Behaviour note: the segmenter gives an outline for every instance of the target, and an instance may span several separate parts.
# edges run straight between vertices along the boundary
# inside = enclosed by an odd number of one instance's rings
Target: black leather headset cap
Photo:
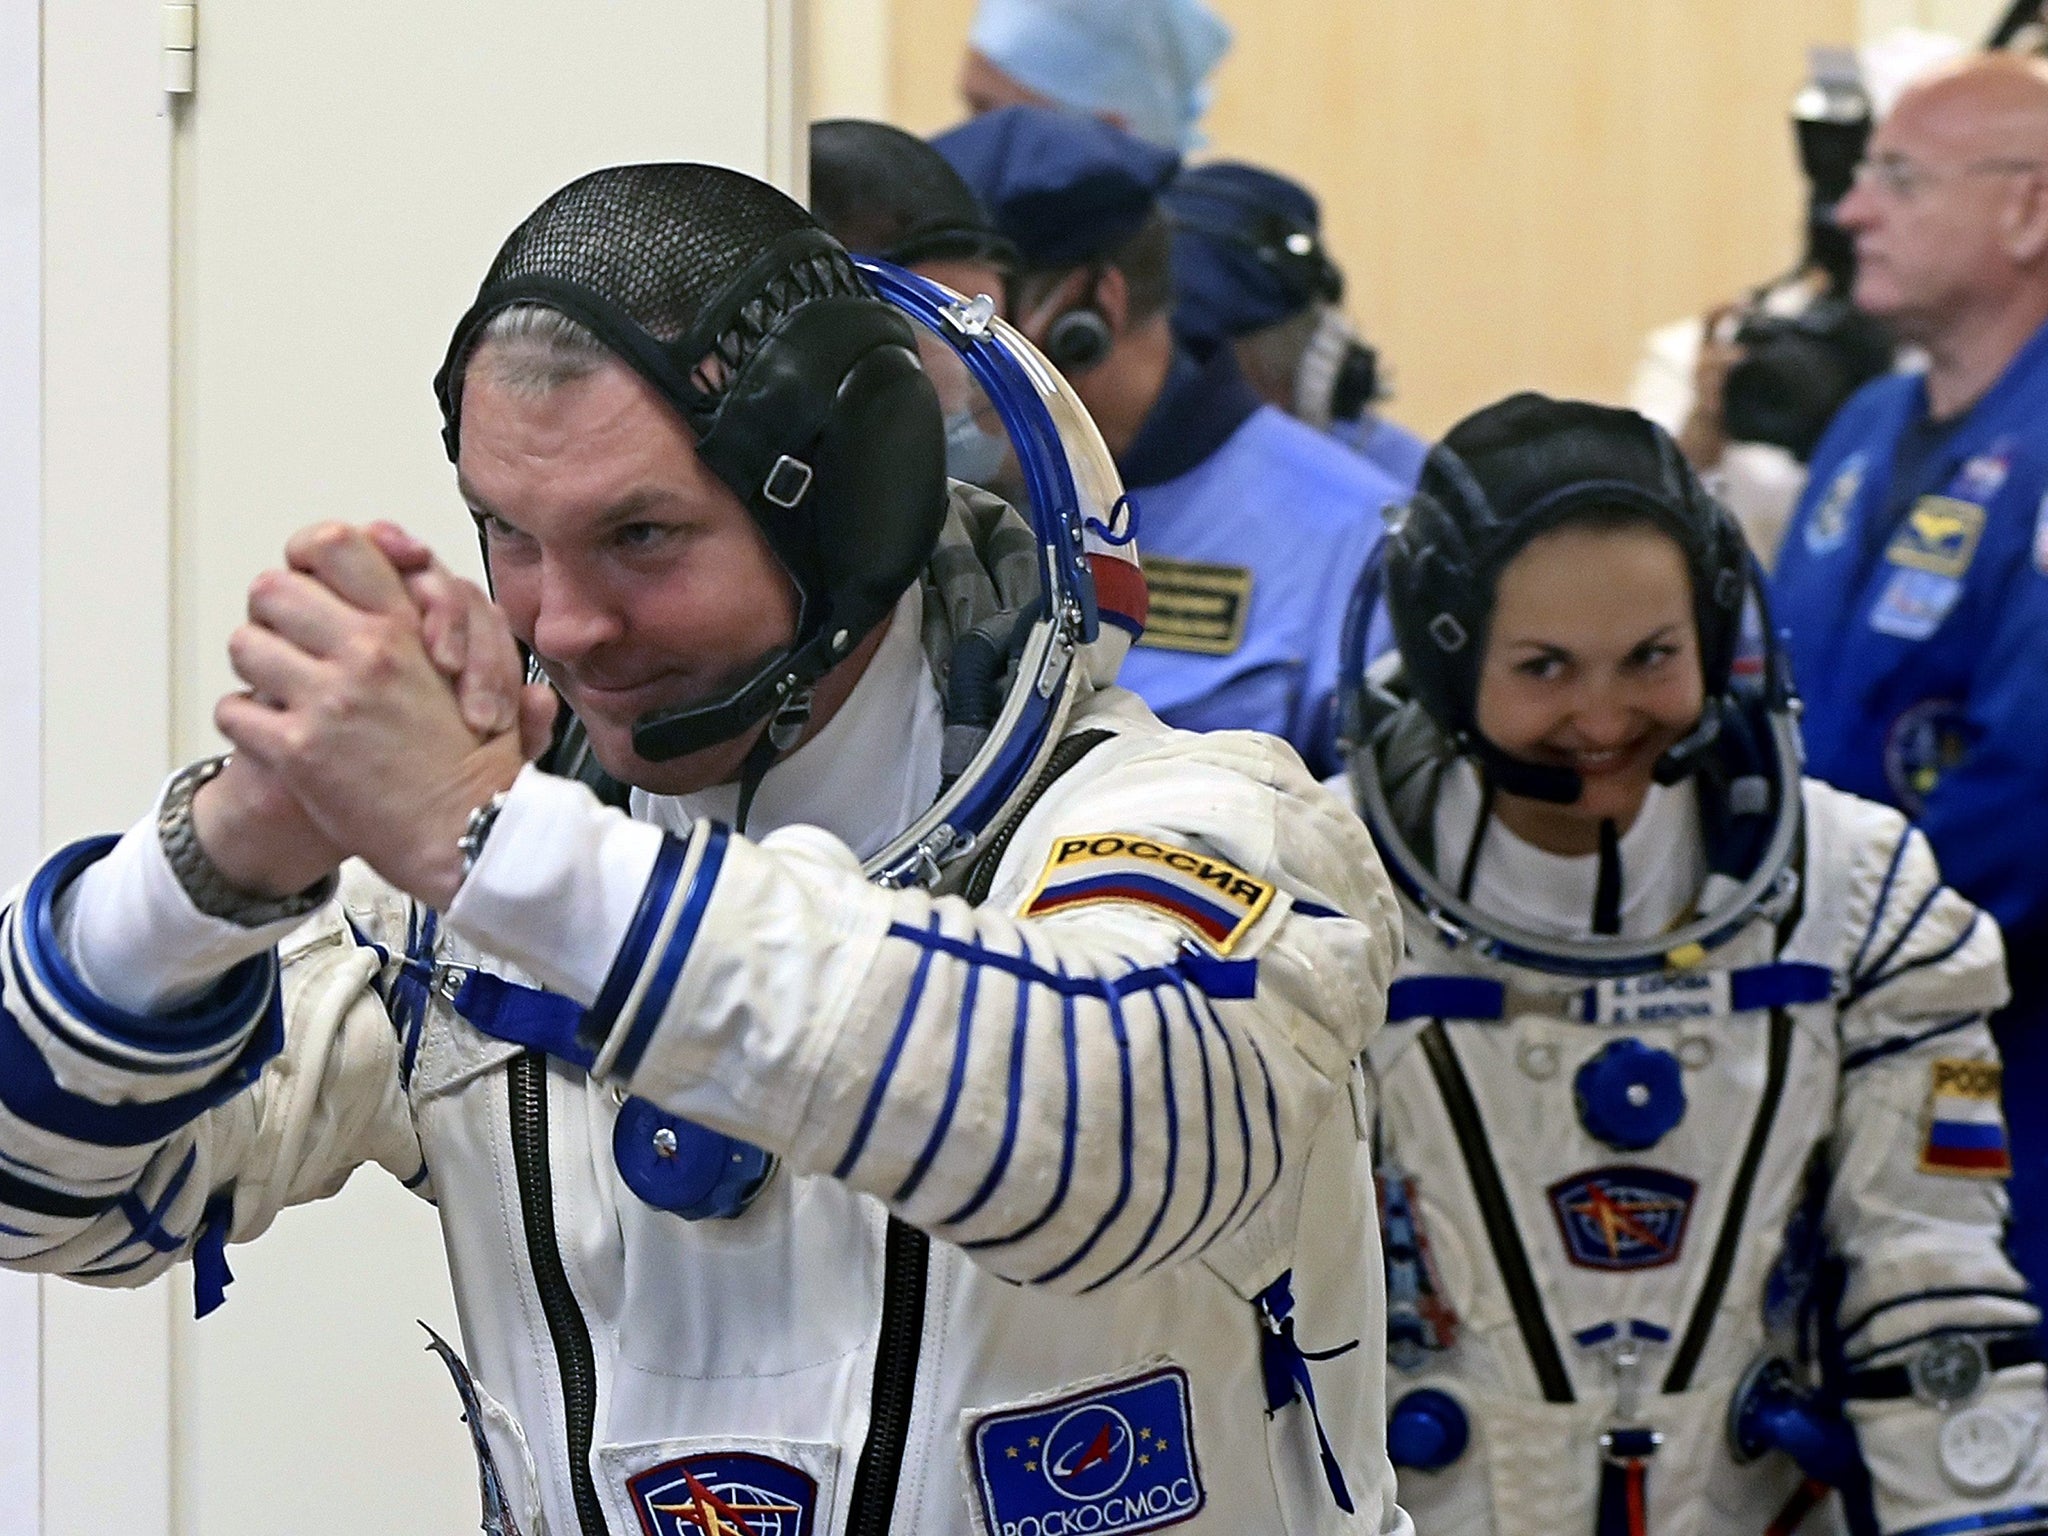
[[[833,119],[812,123],[809,133],[810,207],[818,221],[849,250],[907,267],[926,261],[954,259],[982,262],[1007,275],[1019,261],[1015,245],[997,230],[972,190],[937,148],[893,125],[859,119]]]
[[[1499,577],[1514,556],[1536,536],[1595,510],[1634,512],[1671,534],[1689,566],[1706,694],[1712,700],[1727,692],[1739,630],[1747,557],[1739,527],[1704,488],[1666,431],[1632,411],[1522,392],[1479,411],[1456,425],[1426,461],[1417,492],[1390,522],[1384,563],[1385,596],[1409,685],[1425,709],[1453,737],[1476,743],[1475,698]]]
[[[880,622],[929,559],[945,515],[944,430],[937,397],[917,360],[915,335],[906,319],[872,293],[847,254],[799,205],[771,187],[729,169],[692,163],[611,167],[583,177],[550,196],[506,241],[454,336],[436,383],[448,456],[458,458],[463,377],[476,341],[493,315],[522,304],[553,308],[586,327],[649,383],[689,429],[701,457],[747,508],[799,591],[797,635],[725,695],[645,719],[635,728],[635,750],[655,761],[729,739],[804,692]]]

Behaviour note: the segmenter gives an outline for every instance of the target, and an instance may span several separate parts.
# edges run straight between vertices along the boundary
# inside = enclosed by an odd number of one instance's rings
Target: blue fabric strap
[[[1481,1022],[1499,1022],[1506,1016],[1507,990],[1503,982],[1471,975],[1419,975],[1397,979],[1389,989],[1387,1023],[1395,1023],[1417,1018],[1437,1018]],[[1807,962],[1777,961],[1727,972],[1730,1009],[1739,1012],[1827,1002],[1835,995],[1835,974],[1829,967]],[[1597,1017],[1596,995],[1590,988],[1579,1003],[1581,1018]]]
[[[1474,976],[1446,975],[1422,975],[1396,979],[1389,988],[1387,1022],[1394,1023],[1416,1018],[1441,1018],[1490,1022],[1499,1020],[1505,1012],[1506,988],[1502,982]]]
[[[577,1037],[586,1011],[570,998],[514,983],[481,970],[469,974],[452,1000],[456,1012],[482,1033],[571,1062],[588,1072],[596,1057]]]
[[[235,1279],[226,1260],[225,1250],[233,1213],[232,1189],[216,1192],[207,1203],[192,1251],[194,1275],[195,1317],[203,1319],[224,1304],[226,1288]]]
[[[1332,1359],[1358,1347],[1358,1340],[1324,1351],[1304,1351],[1295,1339],[1290,1271],[1284,1272],[1254,1299],[1261,1326],[1261,1354],[1269,1413],[1276,1413],[1298,1398],[1306,1404],[1317,1434],[1321,1464],[1336,1505],[1347,1514],[1356,1512],[1341,1469],[1320,1419],[1308,1362]]]
[[[1739,1012],[1827,1002],[1834,996],[1835,974],[1829,967],[1809,962],[1780,961],[1736,970],[1730,976],[1730,994],[1732,1007]]]

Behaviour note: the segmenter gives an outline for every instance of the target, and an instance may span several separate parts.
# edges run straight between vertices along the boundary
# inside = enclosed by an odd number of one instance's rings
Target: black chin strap
[[[1592,923],[1593,934],[1608,936],[1620,934],[1620,904],[1622,892],[1622,874],[1618,830],[1613,819],[1603,819],[1599,826],[1598,864]]]
[[[739,779],[739,796],[735,816],[735,831],[744,835],[756,793],[779,757],[797,744],[809,723],[813,704],[813,691],[806,687],[799,690],[781,705],[749,750],[742,763]]]

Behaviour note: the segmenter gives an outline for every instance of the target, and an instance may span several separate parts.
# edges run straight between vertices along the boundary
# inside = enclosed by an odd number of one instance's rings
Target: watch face
[[[1915,1398],[1938,1408],[1949,1408],[1966,1402],[1976,1394],[1987,1371],[1987,1362],[1983,1347],[1976,1339],[1964,1337],[1936,1338],[1921,1346],[1908,1362],[1908,1375]]]
[[[1943,1423],[1939,1432],[1939,1458],[1943,1473],[1953,1485],[1963,1492],[1975,1494],[1998,1492],[2013,1481],[2028,1451],[2033,1426],[1983,1405],[1952,1414]]]

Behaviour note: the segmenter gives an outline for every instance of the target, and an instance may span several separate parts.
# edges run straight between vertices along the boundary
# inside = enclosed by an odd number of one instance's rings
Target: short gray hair
[[[466,368],[483,365],[496,385],[522,397],[540,397],[563,385],[590,376],[618,356],[587,327],[556,309],[536,304],[516,304],[490,317],[471,349]]]

